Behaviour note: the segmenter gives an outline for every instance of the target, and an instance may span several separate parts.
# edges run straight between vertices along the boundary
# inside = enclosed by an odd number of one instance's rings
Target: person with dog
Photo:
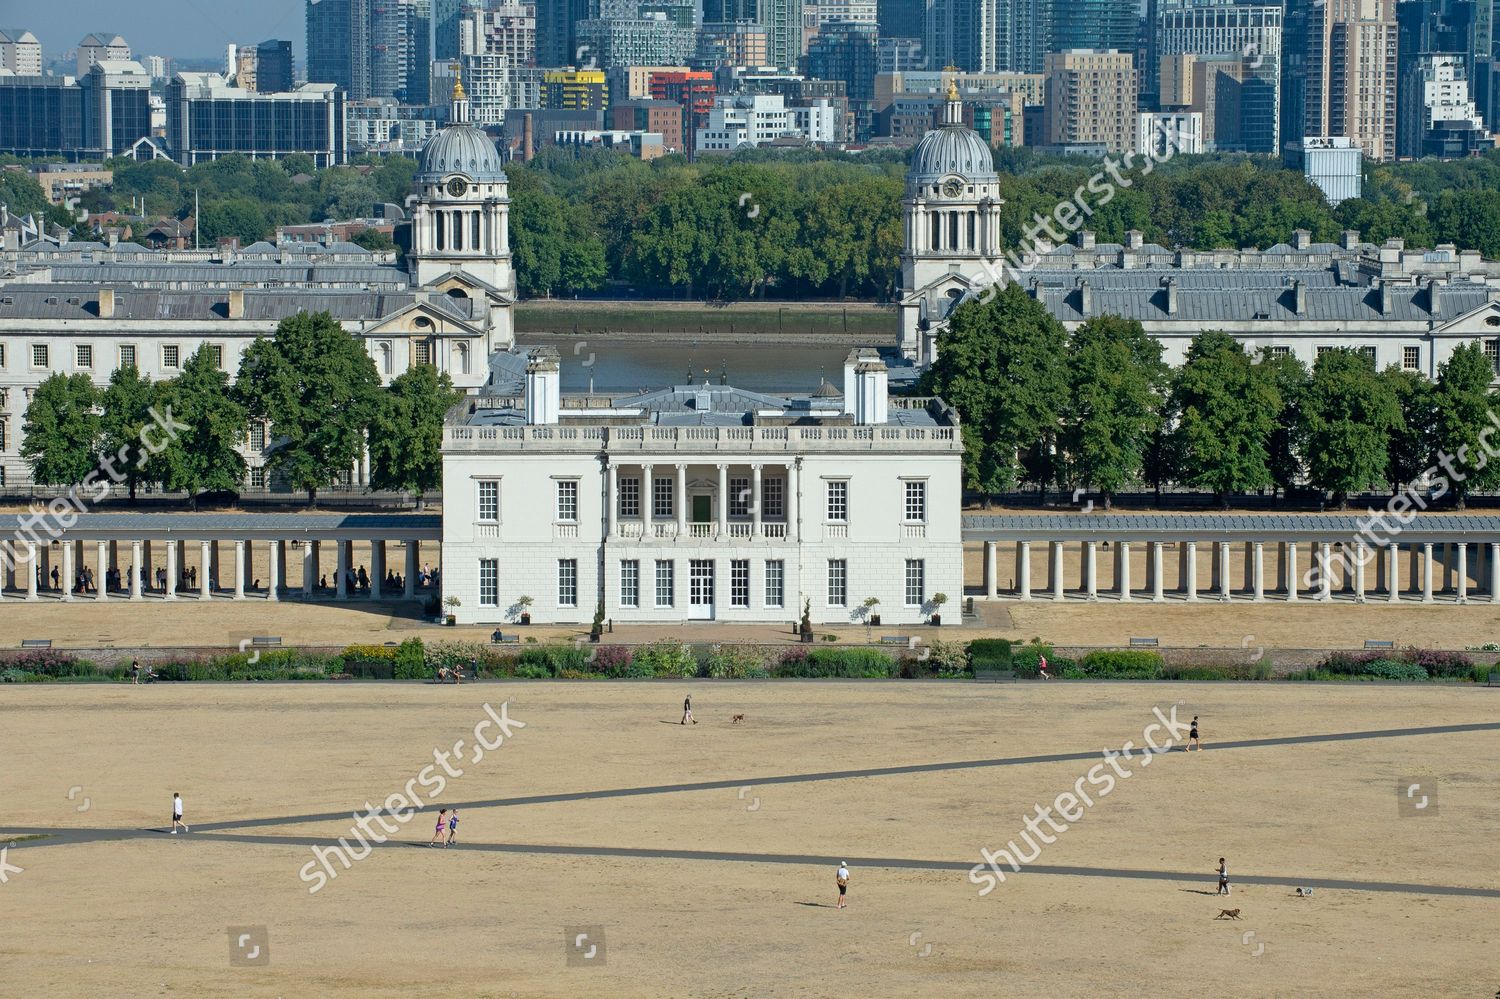
[[[1230,894],[1230,891],[1225,858],[1219,858],[1218,877],[1218,890],[1217,894],[1226,895]]]
[[[846,895],[849,878],[849,872],[845,863],[841,861],[836,874],[836,882],[838,890],[838,899],[836,908],[841,909],[846,907]]]

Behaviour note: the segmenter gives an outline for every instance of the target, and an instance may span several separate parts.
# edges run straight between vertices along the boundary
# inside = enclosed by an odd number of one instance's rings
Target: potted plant
[[[811,644],[814,639],[813,631],[810,616],[810,598],[805,598],[803,611],[799,629],[801,642],[805,644]]]
[[[589,637],[590,642],[597,643],[600,641],[603,631],[604,625],[604,607],[601,599],[597,606],[596,613],[593,620]]]
[[[881,615],[873,609],[881,603],[877,597],[868,597],[863,601],[864,615],[867,626],[881,626]]]
[[[517,606],[521,608],[518,622],[522,625],[528,625],[532,622],[528,608],[534,603],[532,596],[523,595],[517,599]]]
[[[447,626],[456,626],[456,616],[453,610],[461,606],[460,598],[456,595],[450,595],[444,600],[444,604],[449,608],[445,621]]]
[[[940,592],[933,594],[930,602],[933,609],[930,618],[930,624],[935,627],[940,626],[941,622],[940,608],[947,602],[948,598],[946,594]]]

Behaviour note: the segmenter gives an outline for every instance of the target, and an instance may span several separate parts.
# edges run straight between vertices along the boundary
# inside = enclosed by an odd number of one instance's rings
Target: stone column
[[[136,601],[140,600],[142,595],[142,542],[134,539],[131,543],[131,555],[129,599]]]
[[[718,500],[717,519],[717,534],[720,539],[726,538],[728,534],[728,510],[729,504],[728,487],[727,464],[720,462],[717,466],[718,479],[717,486]]]
[[[802,513],[800,484],[801,480],[800,467],[795,461],[787,466],[789,484],[788,488],[789,494],[788,498],[789,508],[792,514],[788,521],[787,530],[788,540],[797,539],[800,535],[800,526]]]
[[[754,540],[760,540],[762,536],[762,465],[757,463],[752,465],[752,492],[751,503],[752,525],[752,536]]]
[[[617,463],[611,460],[608,469],[608,485],[606,498],[607,514],[607,538],[612,541],[616,538],[618,531],[619,484]]]
[[[1297,542],[1287,542],[1285,545],[1286,551],[1286,599],[1290,602],[1297,601],[1299,597],[1299,584],[1297,562]]]
[[[1399,554],[1400,548],[1398,543],[1392,542],[1388,547],[1387,588],[1388,602],[1394,603],[1400,600]]]
[[[1130,557],[1130,542],[1121,540],[1117,542],[1116,557],[1119,597],[1121,601],[1132,601],[1132,592]]]
[[[1019,558],[1018,584],[1019,590],[1019,600],[1028,601],[1032,599],[1031,588],[1031,541],[1020,541],[1019,546],[1020,551]]]
[[[998,594],[997,571],[997,553],[998,543],[993,541],[985,541],[984,545],[986,598],[995,599]]]
[[[235,565],[233,595],[234,600],[245,600],[247,564],[253,561],[253,543],[243,540],[235,540],[234,545],[234,557]]]
[[[1457,603],[1464,604],[1468,602],[1468,586],[1467,543],[1459,543],[1456,547],[1456,554],[1457,558],[1456,571]]]
[[[348,576],[350,557],[349,542],[341,539],[335,542],[336,548],[336,598],[341,599],[347,599],[349,595],[348,590]]]
[[[179,553],[179,545],[177,541],[169,541],[166,548],[166,568],[167,582],[165,594],[165,600],[177,600]]]
[[[676,495],[677,535],[680,539],[688,534],[687,522],[687,501],[686,484],[687,468],[686,464],[677,464]]]
[[[69,540],[62,543],[61,586],[62,600],[71,602],[74,598],[75,570],[74,543]]]
[[[406,555],[405,560],[406,571],[405,575],[403,596],[408,599],[414,598],[416,594],[416,578],[419,571],[419,557],[420,541],[408,540],[405,546]]]
[[[641,513],[642,523],[641,540],[654,534],[655,500],[654,475],[652,464],[642,464],[642,488]]]
[[[1052,591],[1052,600],[1062,602],[1065,598],[1065,583],[1063,567],[1064,561],[1064,547],[1062,542],[1053,541],[1049,543],[1050,547],[1050,556],[1049,579]]]
[[[371,542],[371,576],[369,599],[373,601],[380,599],[382,595],[381,588],[384,581],[385,569],[385,542],[381,540]]]
[[[25,542],[25,549],[27,553],[26,566],[26,601],[38,601],[38,579],[41,569],[39,558],[39,545],[35,542]]]
[[[312,597],[316,589],[318,564],[318,541],[304,538],[302,549],[303,574],[302,593],[305,600]]]
[[[1500,602],[1500,544],[1491,544],[1488,558],[1489,576],[1489,598],[1491,603]]]
[[[1097,541],[1090,540],[1085,542],[1083,571],[1086,600],[1097,600]]]
[[[1184,563],[1184,578],[1185,600],[1194,601],[1198,600],[1197,587],[1197,546],[1196,542],[1183,542],[1185,550],[1183,555]]]
[[[1366,578],[1365,563],[1368,550],[1362,541],[1355,544],[1353,556],[1354,564],[1354,591],[1356,603],[1366,603]]]
[[[268,542],[268,560],[269,564],[267,594],[267,600],[274,601],[279,601],[279,585],[282,559],[280,542]]]
[[[1427,603],[1433,602],[1433,572],[1432,543],[1422,543],[1421,551],[1422,602]]]
[[[96,558],[95,599],[108,600],[107,573],[109,557],[108,552],[108,542],[99,540],[96,544]]]
[[[1150,542],[1153,585],[1153,594],[1152,598],[1154,602],[1161,602],[1165,601],[1163,571],[1163,542]]]
[[[1217,550],[1219,585],[1219,598],[1221,602],[1229,602],[1231,598],[1230,563],[1230,545],[1226,542],[1218,542],[1216,546]]]
[[[1254,542],[1252,546],[1252,599],[1257,602],[1264,601],[1265,580],[1264,565],[1264,542]]]
[[[212,587],[210,583],[211,551],[211,542],[203,539],[200,543],[199,590],[199,600],[208,600],[212,598]]]

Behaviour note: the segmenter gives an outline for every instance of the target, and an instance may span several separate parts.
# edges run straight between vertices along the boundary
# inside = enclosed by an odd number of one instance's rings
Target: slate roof
[[[301,289],[249,289],[243,289],[246,321],[276,321],[303,311],[328,311],[337,320],[368,320],[384,318],[419,301],[416,293],[410,291]],[[141,319],[218,321],[228,319],[227,289],[179,291],[145,288],[123,288],[116,291],[115,319]],[[67,320],[98,319],[98,288],[90,285],[42,285],[0,285],[0,320],[16,318]],[[430,296],[425,305],[460,322],[473,322],[469,304],[440,296]]]
[[[441,515],[394,513],[211,513],[199,514],[146,512],[142,513],[84,513],[76,516],[76,522],[64,532],[68,537],[86,538],[92,535],[130,535],[141,538],[178,537],[189,540],[211,540],[213,536],[243,538],[273,536],[290,540],[303,536],[320,537],[342,536],[368,538],[377,532],[424,540],[439,537],[441,532]],[[10,537],[21,531],[38,529],[32,514],[0,516],[0,530]]]
[[[1420,542],[1428,540],[1500,542],[1500,515],[1451,514],[1417,514],[1394,534],[1395,518],[1381,519],[1367,512],[1343,514],[1308,514],[1286,513],[1256,514],[1142,514],[1130,513],[964,514],[962,520],[965,540],[1126,540],[1197,541],[1205,544],[1217,541],[1338,541],[1355,538],[1365,531],[1367,545]]]

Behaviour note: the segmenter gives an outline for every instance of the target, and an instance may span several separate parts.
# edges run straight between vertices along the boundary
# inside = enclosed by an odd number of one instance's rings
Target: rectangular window
[[[925,602],[925,561],[918,559],[908,559],[905,563],[905,605],[909,607],[919,607]]]
[[[0,419],[0,451],[4,451],[6,448],[7,430],[7,424],[4,419]]]
[[[674,560],[658,560],[655,564],[655,605],[659,608],[671,608],[674,604]]]
[[[479,580],[478,593],[479,607],[498,607],[498,559],[492,558],[481,558],[479,562]]]
[[[75,346],[75,366],[84,369],[90,369],[93,365],[93,352],[92,345],[80,344]]]
[[[669,518],[674,516],[673,506],[674,502],[674,483],[671,478],[655,477],[653,485],[653,516],[659,518]]]
[[[1291,355],[1291,348],[1286,346],[1273,346],[1269,348],[1271,358],[1287,357]]]
[[[1316,356],[1320,357],[1329,352],[1336,349],[1335,347],[1326,345],[1321,345],[1316,347]]]
[[[577,480],[558,480],[557,485],[556,512],[557,520],[563,522],[576,522],[578,513],[578,488],[579,484]]]
[[[904,486],[904,517],[906,522],[913,523],[926,523],[926,481],[905,481]]]
[[[576,607],[578,592],[577,559],[559,559],[558,564],[558,604],[562,607]]]
[[[729,502],[728,513],[730,517],[737,517],[744,518],[750,516],[751,487],[751,479],[743,477],[732,477],[728,479],[729,493]]]
[[[778,608],[784,606],[784,560],[768,560],[765,564],[765,604],[768,608],[773,607]]]
[[[251,424],[249,432],[251,449],[255,451],[260,451],[264,449],[266,445],[266,426],[262,423],[257,422]]]
[[[32,367],[39,368],[45,368],[49,366],[49,349],[47,345],[43,344],[34,344],[31,349],[32,361],[31,359]]]
[[[619,602],[622,607],[635,608],[639,606],[640,564],[638,560],[622,560],[620,564],[620,589]]]
[[[836,607],[847,606],[847,564],[845,559],[829,559],[828,564],[828,605]]]
[[[478,520],[486,522],[497,522],[499,513],[498,480],[482,480],[477,483],[478,493],[477,509],[478,513]]]
[[[136,347],[133,345],[121,345],[119,348],[119,359],[121,367],[133,367],[137,365],[136,354]]]
[[[249,481],[252,488],[263,488],[265,485],[265,475],[266,469],[262,466],[249,468]]]
[[[764,519],[782,519],[785,515],[785,481],[780,478],[765,478],[762,483],[762,515]]]
[[[640,517],[641,510],[640,503],[640,493],[641,479],[634,477],[619,479],[619,492],[618,513],[619,517],[632,519]]]
[[[730,574],[730,588],[731,606],[737,608],[748,608],[750,604],[750,565],[749,560],[737,559],[731,561]]]
[[[1407,370],[1420,370],[1420,347],[1416,346],[1405,346],[1403,349],[1403,368]]]
[[[1368,361],[1373,366],[1377,363],[1377,350],[1375,346],[1362,346],[1358,348],[1359,354]]]
[[[210,344],[208,347],[210,358],[215,368],[222,371],[224,367],[223,352],[223,346],[218,344]]]
[[[174,369],[179,368],[180,350],[178,345],[162,345],[162,367],[169,369]]]
[[[0,368],[4,368],[6,359],[6,350],[4,344],[0,342]]]
[[[1485,355],[1497,372],[1500,372],[1500,339],[1487,339],[1483,341],[1483,349]]]
[[[845,522],[847,518],[848,484],[847,480],[830,480],[826,482],[827,490],[827,520],[831,522]]]
[[[432,352],[431,343],[427,340],[423,339],[414,341],[414,352],[415,364],[424,365],[432,363]]]

